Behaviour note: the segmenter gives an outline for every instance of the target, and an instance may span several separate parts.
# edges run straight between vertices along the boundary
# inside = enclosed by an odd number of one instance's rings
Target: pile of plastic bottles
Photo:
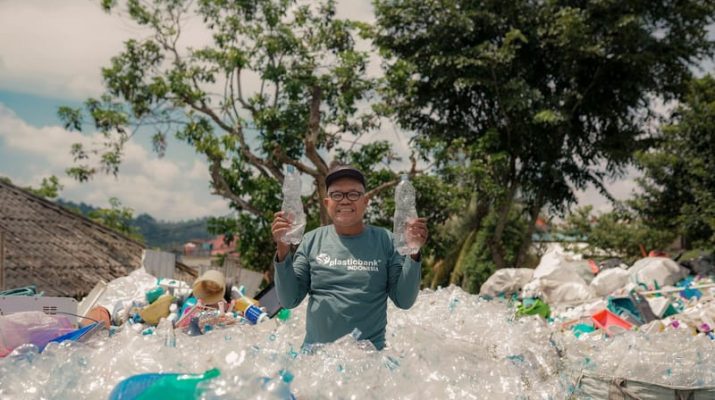
[[[414,307],[406,312],[390,306],[388,313],[387,350],[377,352],[368,341],[360,341],[358,332],[331,344],[306,349],[301,347],[304,334],[305,305],[295,309],[287,321],[273,319],[257,325],[236,324],[193,337],[180,330],[176,331],[176,347],[168,347],[161,335],[145,335],[123,327],[111,336],[106,332],[98,334],[86,343],[50,343],[41,354],[33,345],[22,346],[0,361],[0,398],[104,399],[124,380],[138,374],[172,373],[201,374],[215,368],[221,373],[196,384],[193,398],[218,399],[247,399],[286,398],[288,392],[299,398],[448,398],[456,396],[466,398],[512,398],[515,393],[555,395],[562,389],[559,379],[560,361],[557,349],[549,343],[550,332],[545,322],[537,318],[513,319],[513,310],[498,302],[486,302],[455,288],[433,291],[423,291]]]
[[[230,399],[348,399],[458,398],[473,399],[566,399],[575,392],[574,381],[583,372],[618,374],[675,385],[713,385],[715,381],[711,366],[715,360],[712,340],[677,330],[651,335],[644,332],[629,332],[613,337],[589,334],[577,338],[570,332],[563,332],[539,316],[516,317],[516,306],[508,301],[487,301],[454,287],[434,291],[423,290],[410,311],[388,307],[387,348],[377,352],[370,342],[359,340],[359,331],[330,344],[303,348],[305,305],[298,307],[287,320],[272,319],[258,325],[234,324],[193,337],[180,330],[176,331],[175,347],[168,347],[161,335],[145,335],[122,327],[112,334],[101,332],[85,343],[50,343],[41,354],[33,345],[22,346],[0,361],[0,399],[70,399],[143,398],[139,395],[116,397],[123,390],[130,390],[132,381],[156,379],[177,398]]]

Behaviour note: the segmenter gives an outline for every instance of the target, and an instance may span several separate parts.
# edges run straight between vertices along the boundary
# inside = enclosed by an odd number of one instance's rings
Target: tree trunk
[[[430,289],[435,289],[442,284],[443,281],[449,281],[449,277],[448,273],[445,268],[446,263],[444,259],[443,259],[436,262],[432,267],[433,274],[429,284]]]
[[[479,232],[482,228],[484,218],[488,215],[490,208],[489,201],[477,201],[477,205],[471,227],[471,232],[465,239],[458,254],[460,254],[452,265],[452,269],[449,282],[464,288],[464,271],[463,258],[473,245]],[[468,249],[464,247],[468,245]]]
[[[320,129],[320,108],[322,101],[322,90],[317,84],[312,87],[311,94],[310,113],[309,117],[308,132],[304,141],[305,145],[305,154],[315,167],[317,172],[314,176],[316,181],[317,192],[320,206],[320,217],[321,225],[327,225],[329,222],[329,217],[322,200],[326,197],[325,177],[327,176],[329,168],[327,164],[318,152],[318,148]]]
[[[453,265],[453,270],[450,276],[449,283],[454,284],[461,287],[464,274],[465,260],[469,253],[469,251],[472,247],[479,232],[473,229],[466,237],[459,248],[457,253],[457,257]]]
[[[503,237],[503,233],[509,218],[509,214],[513,205],[514,196],[516,195],[516,183],[513,181],[502,203],[497,216],[497,225],[493,237],[489,239],[488,244],[497,269],[501,269],[506,267],[506,261],[504,255],[504,250],[502,242]]]
[[[317,189],[316,193],[318,197],[320,222],[321,226],[327,225],[331,222],[328,214],[327,209],[323,201],[327,196],[327,189],[325,185],[325,175],[322,174],[315,178],[315,181]]]
[[[435,289],[444,283],[448,283],[462,286],[462,281],[464,276],[463,271],[459,268],[460,254],[468,249],[464,249],[465,245],[470,247],[473,243],[473,236],[475,237],[482,228],[483,220],[489,211],[490,205],[488,201],[484,201],[476,200],[476,206],[475,211],[469,223],[469,232],[463,239],[453,253],[449,254],[441,265],[437,275],[433,279],[430,288]],[[484,198],[487,196],[481,196],[477,193],[477,199]],[[468,243],[471,237],[471,244]]]
[[[514,266],[518,268],[522,268],[527,254],[530,247],[532,243],[532,236],[534,232],[537,219],[540,211],[543,206],[543,201],[540,196],[539,200],[533,205],[530,211],[530,222],[517,254],[516,261]]]

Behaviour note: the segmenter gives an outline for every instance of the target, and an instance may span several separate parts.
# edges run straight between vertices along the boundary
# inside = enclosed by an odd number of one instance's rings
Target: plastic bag
[[[109,310],[113,310],[116,303],[120,301],[130,301],[136,299],[144,299],[146,296],[146,292],[157,286],[157,278],[151,275],[142,267],[136,270],[132,271],[129,275],[115,279],[106,285],[107,287],[103,294],[98,298],[96,304],[103,306]]]
[[[30,343],[37,346],[42,350],[48,342],[56,338],[75,330],[75,329],[69,317],[62,315],[48,315],[40,311],[30,311],[28,312],[21,312],[0,316],[0,357],[4,357],[17,347],[23,344]]]
[[[602,271],[594,278],[590,285],[597,296],[605,296],[625,286],[629,280],[630,274],[627,270],[617,267]]]
[[[531,280],[534,273],[534,269],[524,268],[506,268],[495,271],[481,286],[479,294],[483,296],[489,296],[496,297],[503,294],[508,295],[518,292],[526,284]]]
[[[688,270],[671,259],[663,257],[648,257],[639,260],[629,269],[631,281],[637,284],[644,284],[650,288],[661,287],[672,285],[679,281],[688,275]]]
[[[592,279],[592,275],[587,261],[580,260],[578,256],[564,251],[559,248],[552,248],[543,255],[533,274],[533,279],[543,279],[555,281],[568,282],[586,283],[585,275],[588,274]]]
[[[543,300],[550,304],[567,304],[572,305],[579,304],[593,300],[596,297],[590,287],[584,283],[576,282],[543,281],[542,284]]]

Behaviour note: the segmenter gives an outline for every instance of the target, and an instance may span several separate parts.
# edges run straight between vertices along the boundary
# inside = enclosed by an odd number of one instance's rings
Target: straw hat
[[[225,288],[225,278],[223,273],[217,270],[207,270],[193,283],[193,293],[196,298],[203,300],[204,304],[216,304],[224,298]]]

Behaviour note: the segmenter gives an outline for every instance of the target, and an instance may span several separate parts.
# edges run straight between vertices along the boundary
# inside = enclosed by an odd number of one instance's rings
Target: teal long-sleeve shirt
[[[306,233],[294,254],[290,254],[281,262],[275,262],[275,281],[278,297],[284,307],[293,308],[299,305],[306,295],[310,295],[307,311],[305,344],[327,343],[351,333],[356,327],[361,333],[359,339],[369,339],[379,350],[385,347],[385,330],[387,322],[387,297],[391,299],[398,308],[407,309],[413,305],[419,292],[421,276],[421,263],[397,253],[393,245],[391,233],[386,229],[367,225],[360,235],[346,236],[337,234],[333,225],[327,225]]]

